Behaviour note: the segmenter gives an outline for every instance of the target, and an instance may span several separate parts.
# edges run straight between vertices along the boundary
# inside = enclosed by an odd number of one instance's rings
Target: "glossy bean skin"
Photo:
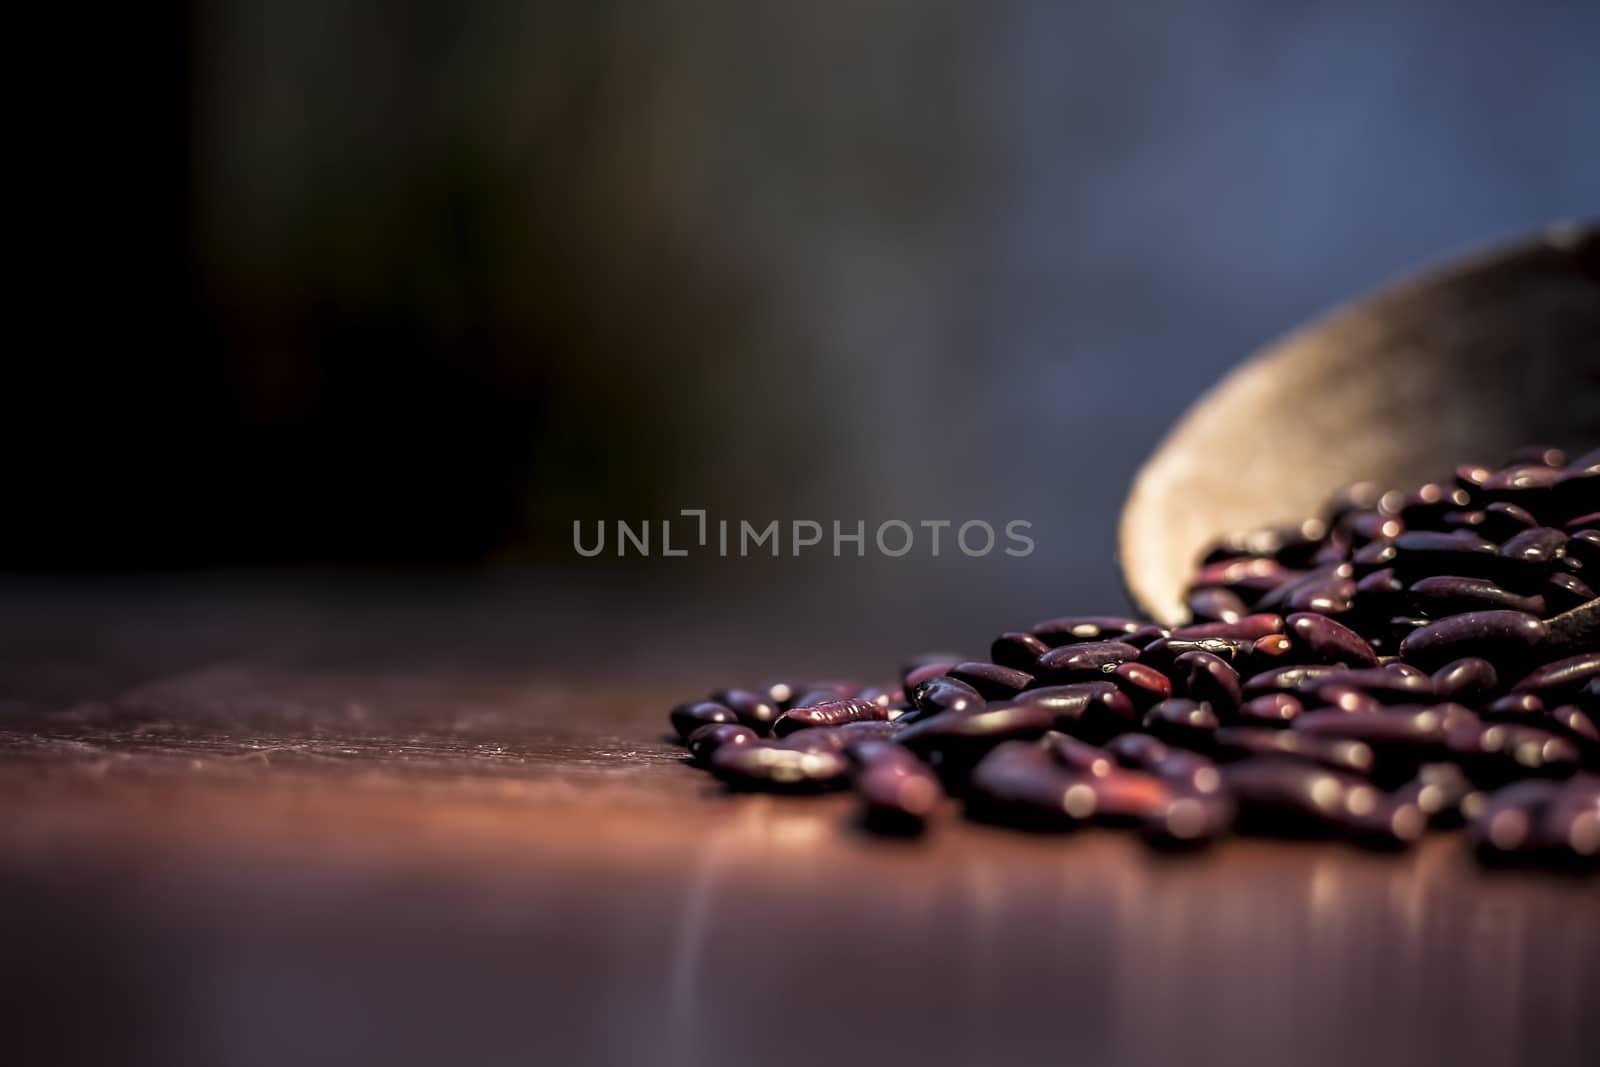
[[[1118,665],[1109,679],[1130,699],[1136,711],[1142,714],[1152,706],[1172,697],[1172,682],[1167,676],[1154,668],[1138,662],[1128,662]]]
[[[1165,628],[1154,624],[1140,627],[1137,631],[1119,636],[1120,641],[1143,651],[1156,641],[1163,640],[1171,636],[1171,632]]]
[[[1409,531],[1396,538],[1394,544],[1396,553],[1391,565],[1397,575],[1408,584],[1430,576],[1443,574],[1470,577],[1494,578],[1500,573],[1501,561],[1497,554],[1498,546],[1473,531],[1456,530],[1451,532]]]
[[[1477,531],[1481,536],[1498,543],[1502,543],[1526,529],[1538,526],[1538,520],[1524,508],[1510,502],[1493,502],[1484,507],[1484,521],[1477,526]]]
[[[995,747],[1009,741],[1035,741],[1053,728],[1055,717],[1049,709],[1036,704],[991,705],[982,711],[961,713],[949,712],[910,725],[897,736],[896,740],[933,765],[950,793],[958,794],[964,789],[973,766]]]
[[[798,750],[837,751],[850,755],[855,746],[877,744],[892,741],[906,726],[899,721],[866,719],[830,726],[818,726],[802,728],[789,733],[774,742],[779,746]]]
[[[1215,711],[1207,704],[1185,699],[1168,699],[1154,705],[1143,715],[1142,726],[1145,732],[1170,745],[1207,753],[1214,749],[1215,735],[1220,723]]]
[[[1430,623],[1407,636],[1400,644],[1399,651],[1404,660],[1423,669],[1436,669],[1456,659],[1467,657],[1480,657],[1496,663],[1523,659],[1544,640],[1547,631],[1544,623],[1535,616],[1517,611],[1492,610],[1461,614]]]
[[[1140,649],[1122,642],[1110,641],[1077,643],[1056,648],[1039,657],[1036,666],[1036,676],[1045,684],[1056,685],[1093,680],[1111,675],[1120,664],[1137,660],[1141,655]]]
[[[1577,748],[1580,760],[1584,767],[1591,771],[1600,771],[1600,727],[1591,715],[1576,705],[1568,704],[1550,709],[1544,725],[1552,731],[1570,740]]]
[[[1452,730],[1476,725],[1476,717],[1465,709],[1454,705],[1438,705],[1429,707],[1391,708],[1374,714],[1353,714],[1337,711],[1309,711],[1298,717],[1290,729],[1326,738],[1361,742],[1373,750],[1372,780],[1386,788],[1395,787],[1414,777],[1422,764],[1449,760],[1448,739]]]
[[[1114,739],[1105,746],[1105,750],[1124,768],[1144,771],[1170,781],[1188,791],[1200,794],[1210,794],[1219,791],[1221,780],[1215,762],[1208,756],[1181,748],[1175,748],[1149,734],[1129,733]]]
[[[1239,723],[1244,726],[1258,726],[1272,728],[1287,727],[1304,709],[1304,703],[1293,694],[1277,692],[1263,695],[1244,702],[1240,705],[1236,716]]]
[[[1052,713],[1054,728],[1090,743],[1098,744],[1137,727],[1138,715],[1133,703],[1115,683],[1103,680],[1029,690],[1019,695],[1018,702],[1036,704]]]
[[[902,673],[902,689],[907,695],[911,694],[924,683],[936,678],[948,675],[949,670],[962,660],[935,660],[929,662],[913,665]]]
[[[686,745],[694,761],[703,766],[708,765],[710,758],[717,749],[725,745],[734,745],[750,743],[759,739],[758,733],[749,727],[725,723],[704,725],[697,728],[686,738]]]
[[[905,747],[890,743],[879,743],[873,746],[858,748],[857,771],[854,786],[861,803],[861,824],[872,832],[895,836],[912,836],[923,833],[931,816],[944,794],[937,776]]]
[[[1462,771],[1480,787],[1495,788],[1514,781],[1535,777],[1568,778],[1580,769],[1582,761],[1576,743],[1552,731],[1533,726],[1505,723],[1462,724],[1450,730],[1447,735],[1448,751]]]
[[[988,703],[972,686],[946,676],[941,676],[924,681],[916,687],[910,698],[915,712],[903,717],[909,723],[947,712],[965,712],[982,710]]]
[[[1600,677],[1600,650],[1553,661],[1535,668],[1512,685],[1512,693],[1533,693],[1544,699],[1574,698],[1586,685]]]
[[[1227,761],[1260,756],[1280,757],[1312,763],[1349,773],[1366,776],[1372,772],[1375,762],[1373,750],[1363,742],[1324,737],[1289,730],[1243,727],[1222,727],[1214,737],[1217,758]]]
[[[1519,532],[1503,542],[1497,554],[1509,563],[1536,566],[1546,566],[1553,563],[1561,555],[1569,536],[1560,530],[1547,527],[1532,527]]]
[[[681,704],[673,708],[669,714],[669,721],[681,740],[686,740],[690,734],[702,726],[709,725],[727,724],[738,725],[738,717],[732,710],[721,704],[711,701],[694,701]]]
[[[1220,767],[1225,786],[1239,808],[1236,825],[1245,832],[1307,836],[1336,833],[1349,826],[1351,819],[1375,809],[1382,798],[1378,790],[1363,778],[1292,759],[1255,757]]]
[[[1354,631],[1332,619],[1313,613],[1296,613],[1288,616],[1286,620],[1289,632],[1311,662],[1348,665],[1352,667],[1377,666],[1378,660],[1369,643]]]
[[[1282,616],[1269,613],[1254,613],[1229,621],[1198,622],[1174,629],[1169,637],[1174,640],[1224,639],[1229,640],[1253,641],[1259,638],[1284,632],[1285,622]]]
[[[990,659],[993,663],[1022,672],[1031,672],[1040,656],[1049,651],[1049,646],[1034,634],[1021,632],[1007,632],[996,637],[990,645]]]
[[[1520,862],[1538,862],[1547,845],[1540,833],[1540,822],[1562,793],[1562,784],[1554,780],[1529,779],[1506,786],[1490,795],[1481,813],[1470,824],[1471,840],[1481,860],[1493,864]]]
[[[1368,693],[1353,686],[1335,684],[1318,686],[1313,693],[1304,697],[1309,710],[1335,709],[1340,711],[1354,713],[1372,713],[1382,710],[1383,704]]]
[[[1033,676],[1027,672],[994,664],[973,661],[959,664],[951,669],[948,676],[970,686],[988,701],[1010,699],[1033,682]]]
[[[972,769],[965,793],[966,814],[973,819],[1030,829],[1056,831],[1071,829],[1082,824],[1087,815],[1076,814],[1082,807],[1067,804],[1068,791],[1085,779],[1063,768],[1039,746],[1022,741],[1010,741],[998,745],[981,758]]]
[[[1043,621],[1032,627],[1032,633],[1052,648],[1079,643],[1113,641],[1121,634],[1130,634],[1140,629],[1142,624],[1137,620],[1114,616],[1068,616]]]
[[[1226,835],[1232,827],[1235,816],[1235,807],[1231,798],[1219,792],[1208,794],[1184,792],[1175,796],[1165,809],[1147,818],[1143,825],[1145,839],[1155,848],[1166,850],[1191,849],[1203,846]]]
[[[1357,690],[1380,704],[1393,705],[1409,705],[1433,700],[1436,693],[1434,684],[1430,676],[1419,671],[1404,673],[1385,668],[1335,669],[1314,677],[1297,687],[1302,694],[1315,694],[1327,687],[1347,687]]]
[[[1600,573],[1600,529],[1586,529],[1575,530],[1569,537],[1566,548],[1566,554],[1569,558],[1577,560],[1587,574]]]
[[[847,723],[868,720],[886,720],[890,717],[888,707],[873,701],[855,698],[833,700],[818,704],[794,708],[786,712],[775,721],[772,728],[773,735],[780,738],[805,728],[839,726]]]
[[[1490,579],[1443,575],[1420,579],[1406,591],[1412,607],[1423,616],[1434,619],[1475,611],[1502,609],[1541,615],[1545,612],[1545,600],[1539,595],[1526,596],[1503,588]]]
[[[1248,613],[1248,608],[1240,597],[1231,591],[1220,587],[1196,589],[1187,597],[1187,606],[1194,620],[1199,623],[1213,623],[1230,624],[1236,622]]]
[[[1542,588],[1542,594],[1550,614],[1558,614],[1575,608],[1595,598],[1595,593],[1592,587],[1576,574],[1557,573],[1549,576]]]
[[[1431,825],[1444,827],[1460,825],[1465,819],[1464,805],[1477,791],[1476,786],[1454,764],[1444,763],[1423,764],[1415,777],[1397,790],[1397,794],[1416,806],[1424,815]]]
[[[1039,744],[1054,759],[1067,770],[1093,777],[1105,777],[1116,769],[1115,759],[1103,749],[1058,731],[1050,731],[1042,737]]]
[[[1342,668],[1328,665],[1288,665],[1261,672],[1246,679],[1243,688],[1243,693],[1247,698],[1274,692],[1291,692],[1316,681],[1337,674]]]
[[[772,725],[783,712],[782,708],[766,694],[744,689],[723,689],[713,693],[709,699],[732,710],[741,724],[764,736],[770,732]]]
[[[1492,663],[1478,657],[1468,657],[1446,664],[1431,675],[1435,698],[1442,701],[1464,703],[1476,703],[1486,698],[1495,691],[1499,683],[1498,675]]]
[[[716,777],[735,790],[783,792],[816,792],[843,787],[848,784],[851,768],[849,760],[840,752],[791,749],[767,742],[725,745],[716,750],[710,758],[709,768]]]
[[[1236,712],[1242,701],[1242,684],[1237,671],[1219,657],[1206,652],[1192,651],[1178,656],[1169,672],[1173,685],[1173,695],[1208,704],[1221,716],[1230,717]]]

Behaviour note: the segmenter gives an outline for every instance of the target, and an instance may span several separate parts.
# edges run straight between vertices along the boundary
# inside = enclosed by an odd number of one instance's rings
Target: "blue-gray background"
[[[8,507],[0,568],[57,569],[270,565],[504,567],[570,571],[570,588],[672,572],[712,590],[840,587],[856,598],[891,597],[902,615],[994,621],[1121,604],[1112,562],[1115,512],[1136,465],[1195,394],[1258,343],[1397,272],[1476,244],[1600,207],[1600,6],[1569,3],[1021,3],[475,2],[400,6],[371,0],[212,0],[106,27],[102,42],[45,51],[74,122],[39,121],[35,172],[67,205],[41,215],[51,249],[42,255],[48,340],[6,415]],[[763,567],[715,562],[576,560],[569,541],[572,520],[662,518],[690,505],[732,518],[1032,520],[1039,549],[1032,559],[799,560]]]

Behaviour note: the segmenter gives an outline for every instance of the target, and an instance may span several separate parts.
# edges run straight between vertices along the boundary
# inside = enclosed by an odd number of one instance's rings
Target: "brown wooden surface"
[[[1268,1064],[1589,1063],[1600,1046],[1600,888],[1594,879],[1478,870],[1449,835],[1399,857],[1328,843],[1233,842],[1200,856],[1167,859],[1113,833],[1029,837],[947,820],[925,842],[880,842],[852,830],[848,797],[816,801],[724,796],[663,740],[664,704],[768,664],[776,641],[799,669],[858,654],[804,645],[808,619],[773,622],[751,641],[751,615],[646,598],[644,609],[619,617],[612,601],[559,590],[299,588],[266,581],[7,583],[0,618],[0,1014],[19,1063],[535,1063],[805,1064],[887,1059],[906,1064],[1235,1062]]]

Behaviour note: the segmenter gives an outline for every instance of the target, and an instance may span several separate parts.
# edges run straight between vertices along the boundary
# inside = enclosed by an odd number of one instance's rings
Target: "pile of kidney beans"
[[[1230,832],[1343,836],[1376,846],[1405,847],[1431,827],[1465,824],[1479,855],[1489,861],[1587,866],[1600,862],[1600,654],[1594,630],[1552,619],[1592,600],[1600,580],[1600,451],[1572,461],[1555,449],[1533,449],[1494,469],[1463,465],[1452,480],[1387,493],[1365,484],[1339,494],[1321,517],[1291,528],[1258,531],[1217,545],[1201,560],[1187,599],[1192,622],[1171,630],[1138,619],[1101,616],[1060,617],[993,638],[986,661],[932,655],[908,661],[894,684],[870,688],[834,681],[724,689],[671,710],[671,723],[696,762],[734,789],[803,793],[854,787],[865,827],[888,834],[918,834],[953,796],[970,818],[1047,831],[1099,824],[1136,826],[1157,846],[1194,846]]]

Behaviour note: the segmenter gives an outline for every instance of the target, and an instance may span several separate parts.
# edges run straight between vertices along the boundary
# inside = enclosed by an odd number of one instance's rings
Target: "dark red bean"
[[[1437,668],[1455,659],[1474,655],[1498,663],[1503,659],[1510,661],[1525,659],[1546,637],[1546,626],[1537,617],[1523,612],[1493,610],[1465,613],[1434,622],[1413,632],[1400,643],[1400,654],[1406,661],[1424,669]]]
[[[1215,587],[1195,590],[1187,597],[1187,606],[1194,620],[1201,623],[1234,623],[1247,614],[1248,609],[1242,599],[1225,588]]]
[[[1201,652],[1209,654],[1231,664],[1245,664],[1255,650],[1255,639],[1245,638],[1181,638],[1174,636],[1153,643],[1145,648],[1138,661],[1162,671],[1173,669],[1178,658],[1190,652]]]
[[[1578,530],[1569,536],[1566,549],[1567,556],[1580,562],[1587,573],[1600,573],[1600,529],[1586,529]]]
[[[1338,663],[1350,666],[1377,666],[1378,659],[1368,642],[1354,631],[1332,619],[1312,613],[1298,613],[1288,616],[1286,621],[1290,632],[1307,658],[1319,663]]]
[[[956,665],[949,673],[949,677],[969,685],[988,701],[1009,699],[1032,683],[1034,679],[1030,673],[991,663],[967,662]]]
[[[1580,515],[1600,512],[1600,463],[1586,463],[1578,462],[1563,470],[1553,486],[1547,512],[1553,523],[1563,522]]]
[[[1573,742],[1577,747],[1581,762],[1591,770],[1600,770],[1600,727],[1590,715],[1578,706],[1568,704],[1549,709],[1546,721],[1548,728]]]
[[[1354,688],[1383,704],[1414,704],[1432,700],[1436,693],[1431,677],[1418,671],[1402,672],[1386,668],[1334,669],[1316,676],[1300,687],[1302,692],[1314,693],[1327,686],[1342,686]]]
[[[1563,523],[1563,529],[1570,534],[1591,531],[1600,526],[1600,512],[1592,512],[1570,518]]]
[[[814,683],[794,697],[788,704],[785,710],[815,706],[852,698],[857,691],[856,687],[839,683]]]
[[[1031,672],[1040,656],[1049,651],[1049,646],[1032,633],[1008,632],[995,638],[990,647],[990,658],[993,663],[1022,672]]]
[[[1507,457],[1501,467],[1513,467],[1531,465],[1558,468],[1564,467],[1567,462],[1566,454],[1562,449],[1536,444],[1522,447]]]
[[[1372,542],[1391,540],[1404,532],[1404,524],[1398,517],[1375,511],[1362,511],[1349,516],[1341,523],[1340,532],[1357,551]]]
[[[1491,862],[1529,856],[1540,851],[1542,843],[1537,836],[1538,821],[1559,795],[1562,787],[1557,781],[1532,779],[1512,784],[1493,793],[1488,799],[1483,810],[1471,823],[1470,834],[1481,859]]]
[[[1474,611],[1499,609],[1520,611],[1539,616],[1545,609],[1545,602],[1541,596],[1526,596],[1503,588],[1490,579],[1442,575],[1420,579],[1406,591],[1412,605],[1420,614],[1433,619]]]
[[[1486,660],[1474,656],[1454,661],[1437,670],[1432,676],[1436,699],[1447,702],[1476,703],[1491,694],[1498,686],[1498,675],[1493,665]]]
[[[1330,708],[1349,713],[1368,713],[1382,710],[1383,704],[1370,694],[1354,686],[1334,684],[1318,686],[1308,697],[1306,702],[1310,710],[1321,710]]]
[[[929,768],[902,746],[885,743],[865,751],[858,759],[859,768],[855,780],[855,789],[861,801],[863,826],[874,832],[899,836],[920,835],[944,794],[938,779]]]
[[[1517,721],[1523,718],[1542,715],[1546,710],[1544,702],[1537,694],[1529,692],[1514,692],[1491,701],[1484,709],[1484,714],[1502,717],[1506,721]]]
[[[1215,793],[1220,787],[1221,780],[1214,761],[1204,755],[1181,748],[1175,748],[1150,735],[1133,733],[1119,736],[1104,747],[1122,767],[1149,772],[1189,791],[1204,794]]]
[[[1242,558],[1211,564],[1201,568],[1191,582],[1191,589],[1218,587],[1229,589],[1248,603],[1270,590],[1299,575],[1271,558]]]
[[[1308,834],[1337,832],[1349,826],[1351,818],[1375,810],[1382,798],[1375,787],[1358,776],[1285,758],[1250,758],[1220,767],[1224,784],[1238,806],[1237,826],[1249,832]]]
[[[1157,641],[1167,639],[1171,634],[1167,628],[1154,625],[1146,625],[1131,633],[1124,635],[1119,638],[1121,642],[1142,650]]]
[[[1113,673],[1119,665],[1139,659],[1142,651],[1120,641],[1079,643],[1055,648],[1039,658],[1036,669],[1037,676],[1048,684],[1057,685],[1105,678]]]
[[[1251,697],[1277,691],[1288,692],[1299,688],[1309,682],[1336,674],[1342,669],[1331,665],[1296,664],[1270,669],[1252,676],[1245,680],[1243,690],[1244,696]]]
[[[1218,759],[1233,760],[1255,756],[1278,756],[1309,762],[1351,773],[1365,775],[1372,771],[1375,758],[1370,747],[1363,742],[1324,737],[1288,730],[1242,727],[1223,727],[1216,732],[1214,740]]]
[[[1168,699],[1172,696],[1172,683],[1168,677],[1154,668],[1141,663],[1131,662],[1118,665],[1110,679],[1131,701],[1137,712],[1142,713],[1155,704]]]
[[[893,687],[869,687],[864,689],[857,695],[856,699],[867,700],[891,709],[896,708],[905,703],[905,694],[901,689]]]
[[[1498,554],[1504,559],[1518,564],[1541,565],[1552,564],[1561,554],[1569,537],[1562,531],[1546,527],[1534,527],[1519,532],[1502,543]]]
[[[1054,717],[1055,728],[1092,743],[1098,743],[1137,727],[1137,713],[1132,701],[1115,683],[1104,680],[1033,689],[1019,695],[1018,702],[1035,704],[1048,710]]]
[[[1240,723],[1247,726],[1285,727],[1305,709],[1300,699],[1288,693],[1275,692],[1249,700],[1240,705],[1237,716]]]
[[[978,712],[947,712],[908,726],[897,735],[898,742],[919,753],[980,753],[1004,741],[1037,739],[1053,728],[1055,717],[1051,709],[1039,704],[1020,703],[992,705]]]
[[[1476,786],[1452,763],[1433,763],[1420,766],[1417,776],[1396,791],[1397,796],[1415,805],[1433,826],[1458,826],[1464,819],[1463,807],[1470,796],[1476,792]]]
[[[1481,510],[1468,510],[1464,511],[1454,511],[1447,513],[1443,516],[1442,525],[1445,530],[1466,529],[1481,533],[1481,529],[1487,517],[1486,512]]]
[[[741,724],[763,735],[769,733],[773,722],[782,714],[782,708],[766,694],[744,689],[723,689],[713,693],[710,698],[711,702],[719,703],[733,711]]]
[[[1168,699],[1156,704],[1145,713],[1142,724],[1145,731],[1170,745],[1202,752],[1212,749],[1216,731],[1220,725],[1216,712],[1207,704],[1185,699]]]
[[[1233,823],[1234,807],[1232,799],[1220,793],[1204,794],[1183,792],[1175,796],[1165,809],[1145,821],[1144,828],[1147,840],[1155,847],[1175,849],[1197,847],[1225,835]]]
[[[1533,693],[1545,698],[1561,698],[1574,697],[1589,682],[1600,677],[1600,650],[1550,662],[1536,668],[1524,676],[1511,687],[1513,693]]]
[[[1232,716],[1242,703],[1242,682],[1234,668],[1217,656],[1201,651],[1190,651],[1178,656],[1169,673],[1173,686],[1173,695],[1208,704],[1224,717]]]
[[[1137,620],[1113,616],[1072,616],[1051,619],[1036,624],[1031,631],[1052,648],[1084,642],[1100,642],[1114,640],[1120,635],[1133,633],[1141,628],[1142,623]]]
[[[744,744],[724,745],[716,750],[710,758],[710,769],[714,775],[734,789],[785,792],[812,792],[842,787],[848,783],[851,767],[848,759],[839,752],[793,749],[758,741]]]
[[[1515,504],[1504,502],[1489,503],[1484,509],[1484,521],[1478,525],[1476,532],[1488,539],[1497,543],[1503,542],[1524,530],[1538,525],[1537,519],[1525,509]]]
[[[936,660],[910,667],[902,675],[902,687],[905,693],[911,694],[923,683],[946,675],[960,660],[947,661],[943,660]]]
[[[1481,492],[1484,499],[1497,502],[1515,503],[1537,516],[1545,509],[1553,497],[1552,489],[1564,472],[1560,469],[1540,464],[1511,465],[1495,472],[1482,487]]]
[[[724,745],[746,744],[758,740],[759,736],[755,730],[741,725],[722,723],[702,725],[691,732],[686,740],[686,744],[692,757],[702,766],[708,764],[710,757],[716,750]]]
[[[915,713],[905,716],[908,722],[948,712],[966,712],[983,710],[987,702],[973,687],[950,677],[940,676],[923,682],[917,686],[910,696]]]
[[[1102,777],[1113,772],[1116,764],[1112,756],[1103,749],[1057,731],[1051,731],[1042,737],[1039,745],[1066,769],[1092,777]]]
[[[828,701],[820,704],[797,707],[785,713],[774,722],[772,731],[775,736],[782,737],[804,728],[837,726],[852,722],[867,720],[887,720],[889,716],[887,707],[869,700],[849,698]]]
[[[1384,508],[1396,512],[1408,529],[1438,529],[1446,513],[1468,507],[1473,499],[1467,491],[1457,486],[1438,483],[1427,483],[1403,494],[1398,508]]]
[[[1495,577],[1501,564],[1495,544],[1474,532],[1463,530],[1449,532],[1409,531],[1395,539],[1396,554],[1391,565],[1401,580],[1410,583],[1429,576],[1441,574],[1475,577]]]
[[[1081,824],[1093,810],[1085,808],[1082,790],[1069,804],[1069,793],[1088,779],[1065,770],[1037,745],[1019,741],[1000,743],[973,766],[966,790],[966,812],[970,818],[1040,830],[1066,830]]]
[[[705,725],[726,724],[737,724],[737,716],[732,710],[721,704],[711,701],[695,701],[678,705],[671,710],[669,717],[671,724],[681,739],[685,739],[698,728]]]
[[[1447,740],[1450,753],[1468,776],[1479,785],[1496,786],[1528,777],[1568,777],[1580,768],[1581,760],[1577,745],[1571,740],[1552,731],[1529,725],[1494,722],[1490,723],[1459,723],[1448,732]]]
[[[1566,573],[1558,573],[1550,576],[1543,588],[1543,594],[1550,613],[1555,614],[1567,611],[1586,603],[1595,598],[1595,593],[1591,586],[1574,574]]]
[[[1351,714],[1339,711],[1308,711],[1297,718],[1290,729],[1322,737],[1361,742],[1372,748],[1375,758],[1371,777],[1382,786],[1396,786],[1412,778],[1423,763],[1444,761],[1450,757],[1447,742],[1450,731],[1462,724],[1475,725],[1477,720],[1468,710],[1455,705],[1439,705],[1431,707],[1394,708],[1371,714]]]
[[[1242,616],[1232,621],[1198,623],[1174,629],[1169,637],[1174,640],[1223,639],[1249,641],[1284,632],[1285,624],[1283,616],[1267,613],[1259,613]]]
[[[1369,542],[1353,552],[1350,558],[1352,577],[1363,577],[1382,569],[1392,569],[1392,565],[1399,553],[1394,541],[1388,538]]]
[[[1346,816],[1343,831],[1358,843],[1370,847],[1386,849],[1399,849],[1408,847],[1421,838],[1428,827],[1428,815],[1404,791],[1378,795],[1375,803],[1370,806],[1363,804]]]

